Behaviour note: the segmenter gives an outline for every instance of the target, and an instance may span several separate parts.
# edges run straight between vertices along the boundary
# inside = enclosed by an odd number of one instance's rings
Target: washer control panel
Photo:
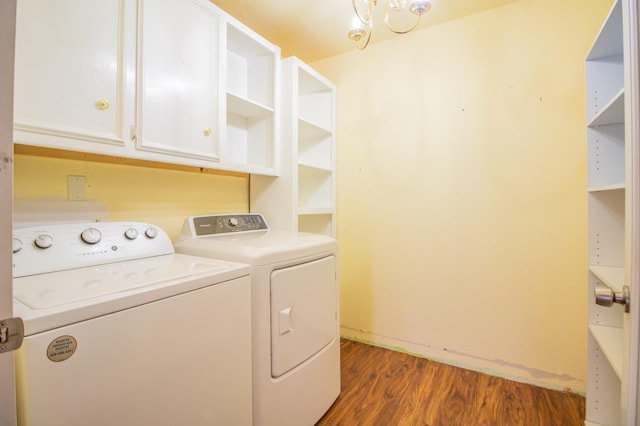
[[[136,222],[97,222],[93,223],[55,224],[18,228],[14,228],[12,245],[13,257],[13,278],[18,277],[78,268],[135,259],[174,253],[173,246],[167,234],[155,225]]]
[[[213,215],[188,217],[184,227],[188,229],[191,237],[195,237],[242,232],[248,232],[268,230],[269,229],[264,218],[261,214],[228,214],[224,215]]]

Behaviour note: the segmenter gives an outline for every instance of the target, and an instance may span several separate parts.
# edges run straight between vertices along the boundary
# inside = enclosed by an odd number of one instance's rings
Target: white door
[[[13,130],[13,91],[15,22],[16,0],[2,0],[0,4],[0,319],[12,317],[12,253],[10,249],[12,222]],[[9,426],[16,424],[13,353],[0,354],[0,426]]]
[[[588,134],[588,182],[589,276],[590,298],[596,297],[589,307],[588,365],[586,425],[631,426],[640,424],[638,392],[640,381],[640,166],[639,156],[640,136],[640,76],[638,26],[638,0],[616,0],[587,57],[586,64]],[[627,306],[612,306],[614,302]]]
[[[630,426],[640,425],[639,399],[640,367],[640,178],[640,47],[638,24],[640,17],[638,0],[630,0],[623,3],[623,7],[627,8],[623,27],[628,34],[628,41],[624,48],[624,54],[627,59],[625,77],[625,118],[627,143],[626,178],[628,193],[626,197],[626,240],[625,255],[626,273],[625,282],[630,284],[630,314],[625,314],[624,325],[625,340],[624,353],[625,367],[628,371],[623,371],[621,396],[623,424]]]
[[[271,337],[272,377],[277,378],[309,359],[336,338],[337,318],[336,260],[334,256],[328,256],[321,259],[273,271],[270,279],[271,301]]]

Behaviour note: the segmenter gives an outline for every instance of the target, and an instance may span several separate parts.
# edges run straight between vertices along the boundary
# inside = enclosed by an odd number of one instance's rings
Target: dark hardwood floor
[[[357,425],[388,426],[404,425],[417,426],[473,426],[477,425],[500,426],[582,426],[584,422],[585,401],[583,397],[572,393],[550,390],[455,367],[402,353],[346,340],[341,340],[341,355],[342,391],[336,402],[317,424],[317,426]]]

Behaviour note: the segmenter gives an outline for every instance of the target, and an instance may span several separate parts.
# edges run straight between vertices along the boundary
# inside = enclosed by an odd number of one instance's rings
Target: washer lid
[[[270,230],[246,233],[207,236],[181,239],[174,243],[175,252],[217,259],[222,259],[249,264],[253,266],[260,266],[312,256],[327,251],[333,251],[337,249],[337,241],[327,236],[309,233],[281,231]]]
[[[29,276],[14,280],[14,297],[32,309],[44,309],[70,303],[92,299],[101,296],[143,288],[152,285],[159,285],[179,279],[184,279],[194,276],[208,275],[228,269],[230,263],[218,262],[212,260],[186,256],[165,255],[132,261],[121,262],[82,268],[72,270]]]
[[[25,320],[25,334],[31,334],[118,311],[248,275],[250,271],[249,265],[176,254],[170,254],[161,256],[29,276],[14,279],[14,312]]]

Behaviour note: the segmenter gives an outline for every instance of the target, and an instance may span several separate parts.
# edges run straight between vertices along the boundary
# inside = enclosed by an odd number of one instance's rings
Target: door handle
[[[629,287],[625,285],[621,292],[616,292],[611,288],[607,286],[596,286],[594,291],[595,295],[595,300],[596,304],[607,307],[611,306],[615,303],[621,304],[625,306],[625,312],[628,313],[630,308],[630,296]]]
[[[293,331],[292,326],[292,317],[293,311],[292,313],[293,306],[288,307],[283,309],[279,311],[279,334],[281,336]]]

